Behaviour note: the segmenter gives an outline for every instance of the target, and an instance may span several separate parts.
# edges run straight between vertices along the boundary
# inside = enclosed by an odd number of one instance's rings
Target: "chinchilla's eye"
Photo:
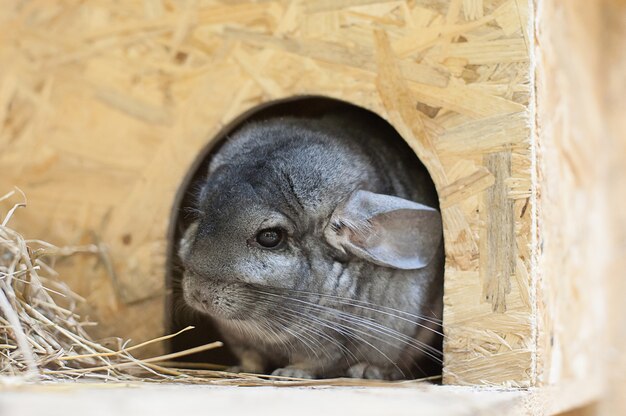
[[[274,249],[279,247],[284,242],[286,233],[282,230],[278,228],[270,228],[259,231],[256,237],[256,240],[259,245],[265,248]]]

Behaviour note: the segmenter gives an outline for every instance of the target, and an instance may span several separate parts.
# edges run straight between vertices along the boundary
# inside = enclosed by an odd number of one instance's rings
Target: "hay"
[[[165,341],[194,328],[188,327],[174,334],[164,336],[132,346],[128,342],[118,338],[109,340],[106,346],[92,339],[84,328],[96,324],[82,319],[76,312],[76,306],[85,300],[56,278],[53,266],[56,259],[78,253],[97,254],[100,249],[95,245],[61,248],[40,240],[28,240],[8,225],[16,210],[26,206],[26,201],[13,205],[0,224],[0,385],[24,382],[59,382],[79,380],[106,382],[170,382],[196,384],[207,383],[245,386],[268,385],[302,386],[321,385],[348,386],[385,386],[412,385],[417,381],[393,382],[346,379],[322,380],[307,380],[275,376],[241,373],[237,374],[226,372],[219,366],[202,363],[180,363],[172,360],[188,355],[223,346],[219,341],[181,351],[145,359],[137,359],[130,353],[153,344]],[[26,200],[24,194],[18,189],[0,197],[0,202],[10,199],[18,193]]]
[[[136,360],[130,352],[155,342],[161,342],[178,334],[163,337],[131,347],[117,339],[117,348],[112,349],[93,341],[84,329],[93,323],[84,321],[75,311],[76,305],[84,300],[65,284],[54,279],[55,272],[51,265],[55,258],[76,253],[97,253],[98,246],[70,247],[60,248],[39,240],[27,240],[18,232],[7,226],[15,210],[27,204],[18,202],[7,214],[0,227],[0,383],[17,379],[26,380],[57,381],[84,377],[118,381],[136,380],[137,375],[128,369],[138,369],[156,376],[177,376],[178,372],[161,367],[153,363],[221,346],[219,341],[183,352],[145,360]],[[13,191],[0,198],[0,202],[13,197],[17,191]]]

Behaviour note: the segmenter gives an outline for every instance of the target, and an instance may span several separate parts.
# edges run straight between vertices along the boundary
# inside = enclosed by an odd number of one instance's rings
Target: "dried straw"
[[[143,360],[136,360],[129,352],[156,342],[161,342],[178,334],[167,336],[130,347],[124,344],[113,350],[93,341],[83,328],[91,323],[84,322],[74,310],[77,303],[84,300],[63,283],[54,279],[54,271],[48,262],[53,258],[80,252],[94,253],[99,249],[93,246],[59,248],[39,240],[25,240],[22,235],[8,226],[11,217],[18,208],[26,206],[25,202],[14,205],[1,222],[0,231],[0,383],[18,380],[33,381],[56,381],[79,378],[93,378],[117,381],[128,381],[137,377],[129,368],[140,369],[153,375],[178,376],[178,372],[158,366],[155,362],[179,357],[183,355],[218,347],[222,344],[217,342],[174,354]],[[13,191],[0,198],[3,202],[14,196],[17,191]]]
[[[26,202],[20,202],[8,211],[0,226],[0,385],[24,382],[59,382],[77,380],[116,382],[170,382],[194,384],[206,383],[245,386],[269,385],[292,386],[330,385],[337,386],[383,386],[412,385],[416,382],[392,382],[346,379],[322,380],[306,380],[275,376],[221,371],[220,366],[202,363],[184,364],[174,361],[180,357],[223,346],[219,341],[182,351],[145,359],[137,359],[130,353],[149,345],[167,340],[193,328],[189,327],[174,334],[164,336],[132,346],[116,338],[117,348],[107,347],[91,339],[84,327],[93,324],[85,321],[75,312],[76,305],[84,300],[61,281],[57,280],[51,262],[56,258],[77,253],[98,253],[98,246],[65,247],[61,248],[40,240],[27,240],[18,232],[7,226],[16,209],[26,206]],[[22,192],[18,189],[0,197],[0,202],[10,199],[18,193],[26,200]]]

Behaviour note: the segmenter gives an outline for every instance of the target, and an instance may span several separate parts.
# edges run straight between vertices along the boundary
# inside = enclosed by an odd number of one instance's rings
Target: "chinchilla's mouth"
[[[247,315],[246,310],[246,303],[238,299],[238,288],[233,284],[213,282],[209,285],[196,276],[185,274],[182,283],[183,295],[185,303],[197,311],[209,315],[214,318],[228,320],[245,320]]]

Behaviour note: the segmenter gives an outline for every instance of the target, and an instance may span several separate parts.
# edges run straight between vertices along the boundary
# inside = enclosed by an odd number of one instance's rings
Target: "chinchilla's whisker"
[[[340,311],[336,309],[295,298],[263,291],[260,292],[272,296],[276,296],[299,303],[303,304],[311,308],[332,313],[336,316],[341,319],[389,337],[404,344],[412,347],[437,362],[441,362],[441,358],[437,356],[442,354],[438,349],[383,325],[377,322],[366,319],[348,312]],[[398,347],[390,343],[385,339],[376,337],[366,332],[360,331],[351,326],[350,329],[372,337],[391,346]]]
[[[290,318],[299,318],[298,325],[302,333],[310,336],[317,340],[316,337],[318,337],[326,341],[334,344],[340,346],[333,340],[321,331],[317,329],[312,325],[307,324],[312,321],[296,315],[291,311],[286,308],[283,312],[284,316],[288,317],[289,323],[294,323],[291,321],[289,321]],[[323,343],[318,342],[319,348],[323,351],[327,358],[331,358],[330,353]]]
[[[325,322],[314,316],[308,316],[296,310],[290,310],[297,314],[299,319],[311,322],[312,325],[321,327],[337,333],[345,337],[346,341],[350,343],[352,347],[356,350],[357,346],[349,335],[344,333],[330,322]],[[335,339],[328,335],[321,329],[316,329],[315,333],[317,333],[340,350],[340,351],[345,358],[347,363],[350,364],[348,358],[351,358],[357,362],[358,359],[352,351]]]
[[[378,309],[381,308],[386,308],[379,305],[370,304],[377,307],[372,307],[368,306],[360,305],[351,300],[344,300],[340,298],[340,300],[335,302],[345,305],[356,307],[375,312],[395,318],[418,326],[443,337],[446,336],[441,332],[428,326],[407,318],[399,316],[393,313],[388,312]],[[312,292],[302,292],[309,294],[313,296],[318,296],[324,298],[336,299],[336,297],[332,295],[328,295]],[[428,320],[427,319],[418,317],[415,314],[416,319]],[[442,325],[437,323],[432,323],[435,325]],[[408,313],[407,313],[407,315],[413,315]]]
[[[257,319],[262,320],[268,328],[274,335],[274,339],[275,339],[285,347],[285,352],[289,355],[295,350],[295,346],[291,342],[290,337],[285,337],[282,341],[278,332],[282,330],[292,335],[291,331],[282,324],[278,325],[274,322],[270,321],[267,317],[257,315]]]
[[[310,351],[315,355],[316,359],[320,359],[317,349],[323,350],[322,344],[314,337],[304,332],[297,333],[290,329],[287,324],[291,323],[283,317],[279,316],[275,316],[272,318],[278,320],[278,322],[282,322],[283,328],[286,332],[290,333],[293,337],[305,346]]]
[[[361,331],[343,324],[339,324],[330,320],[320,317],[317,318],[319,319],[338,326],[343,329],[348,330],[344,333],[358,341],[367,345],[377,352],[393,365],[405,378],[405,375],[401,368],[387,355],[374,345],[361,336],[354,334],[356,332],[361,334],[367,337],[373,338],[388,345],[393,346],[394,345],[385,340],[363,331]]]
[[[198,180],[191,184],[185,194],[185,198],[191,200],[190,203],[192,207],[197,207],[201,205],[201,200],[200,196],[201,196],[204,185],[204,181]]]
[[[349,305],[353,306],[362,307],[374,311],[395,317],[398,314],[425,321],[435,325],[442,326],[441,320],[436,318],[426,317],[422,315],[418,315],[397,309],[387,306],[381,305],[366,301],[353,299],[336,295],[325,294],[323,293],[292,289],[283,289],[284,291],[293,292],[298,294],[319,296],[326,298],[335,299]],[[387,310],[387,313],[383,312]]]
[[[316,335],[318,336],[320,335],[309,329],[308,330],[306,324],[299,322],[299,327],[300,331],[295,332],[290,329],[287,329],[288,324],[294,323],[287,317],[285,313],[281,316],[274,316],[274,319],[278,319],[282,321],[284,326],[284,329],[289,331],[297,340],[305,344],[307,339],[311,345],[315,344],[315,348],[319,349],[327,358],[331,357],[328,351],[321,342],[317,339]],[[315,357],[319,360],[320,357],[314,349]]]
[[[414,362],[413,364],[422,374],[422,376],[427,377],[428,375],[429,374],[425,371],[423,369],[419,364],[418,362]]]
[[[257,316],[257,318],[259,325],[266,329],[269,332],[276,344],[281,346],[285,351],[285,353],[289,355],[294,349],[293,345],[288,338],[282,339],[278,333],[274,328],[274,324],[266,318]],[[289,333],[288,329],[284,328],[277,328],[278,331],[283,330]]]
[[[274,322],[270,321],[262,315],[255,314],[255,319],[261,319],[267,322],[268,328],[274,335],[276,340],[280,341],[280,337],[274,330],[274,325],[279,322],[281,327],[276,329],[287,332],[293,337],[304,345],[307,349],[307,355],[311,358],[309,352],[313,353],[315,357],[319,359],[316,349],[311,346],[312,343],[318,343],[321,349],[321,345],[315,338],[308,335],[300,336],[289,327],[289,321],[277,314],[273,315]],[[280,305],[275,303],[263,302],[256,298],[248,297],[241,295],[239,297],[244,300],[253,301],[258,304],[263,303],[268,304],[275,307]],[[295,347],[289,341],[289,346],[291,351],[295,351]]]
[[[191,206],[187,206],[182,208],[181,208],[180,212],[187,215],[186,218],[190,218],[197,219],[205,215],[205,212],[195,207]]]
[[[437,355],[441,354],[440,351],[429,345],[410,337],[390,328],[370,320],[364,319],[346,312],[340,312],[336,314],[342,321],[346,321],[351,324],[356,325],[370,331],[373,331],[383,336],[388,337],[414,349],[434,360],[439,362],[442,360]],[[375,336],[368,334],[374,338],[391,346],[397,347],[396,345],[388,342],[386,338],[375,337]],[[351,329],[356,330],[352,325]]]
[[[302,329],[306,328],[314,335],[322,338],[335,346],[341,351],[345,358],[349,365],[348,355],[356,361],[357,358],[350,350],[327,334],[323,330],[319,328],[320,326],[341,334],[334,322],[330,321],[331,325],[318,319],[314,316],[307,315],[298,310],[289,308],[284,305],[277,302],[273,299],[261,299],[248,297],[249,300],[253,300],[258,304],[264,304],[277,307],[277,314],[282,314],[282,316],[288,320],[288,324],[293,324],[297,323],[297,326]],[[352,345],[356,350],[354,342],[345,334],[343,334]],[[293,335],[297,339],[297,333]],[[286,326],[282,328],[288,330]],[[321,349],[326,349],[322,345]],[[312,325],[305,325],[309,323]],[[293,334],[290,330],[289,332]]]
[[[367,345],[380,354],[392,364],[404,377],[404,373],[397,365],[394,361],[390,359],[387,355],[374,345],[362,337],[355,334],[355,332],[374,339],[387,345],[392,347],[397,348],[398,346],[389,342],[388,340],[376,336],[372,334],[347,325],[335,322],[324,318],[320,316],[317,316],[318,319],[325,321],[332,325],[334,325],[346,330],[348,332],[342,332],[346,335],[353,337],[358,341]],[[328,310],[313,303],[308,303],[310,308],[316,309],[328,312]],[[298,299],[290,298],[285,296],[281,296],[286,300],[290,300],[298,302],[304,302]],[[335,310],[333,311],[340,312]]]
[[[285,311],[290,312],[292,317],[298,320],[298,324],[302,326],[302,321],[311,323],[314,326],[305,325],[305,327],[312,331],[316,335],[321,337],[325,340],[332,344],[340,350],[348,362],[348,355],[355,360],[358,358],[348,349],[340,343],[319,329],[315,328],[316,325],[341,333],[335,326],[333,326],[314,317],[309,316],[295,309],[285,308]],[[354,347],[354,343],[350,339],[349,341]]]
[[[233,324],[238,331],[242,334],[245,334],[245,332],[242,325],[240,325],[240,323],[236,321],[234,321]]]
[[[281,305],[275,302],[272,302],[266,299],[265,300],[261,300],[257,298],[252,298],[248,297],[248,300],[252,300],[259,304],[264,304],[272,306],[277,307],[277,313],[272,317],[275,319],[282,325],[279,329],[289,333],[296,339],[304,343],[300,337],[297,331],[295,332],[291,329],[289,324],[295,323],[290,318],[294,318],[293,314],[281,307]],[[312,342],[318,345],[319,349],[320,349],[327,354],[323,345],[314,337],[313,337],[307,333],[305,334],[301,334]],[[319,336],[321,336],[325,334],[317,334]],[[266,319],[267,322],[271,322],[270,321]],[[300,322],[297,323],[301,326]],[[242,298],[246,298],[243,295]]]
[[[179,300],[173,303],[173,314],[174,320],[173,324],[183,326],[187,325],[189,319],[194,320],[203,320],[207,318],[200,312],[190,306],[186,302]]]

